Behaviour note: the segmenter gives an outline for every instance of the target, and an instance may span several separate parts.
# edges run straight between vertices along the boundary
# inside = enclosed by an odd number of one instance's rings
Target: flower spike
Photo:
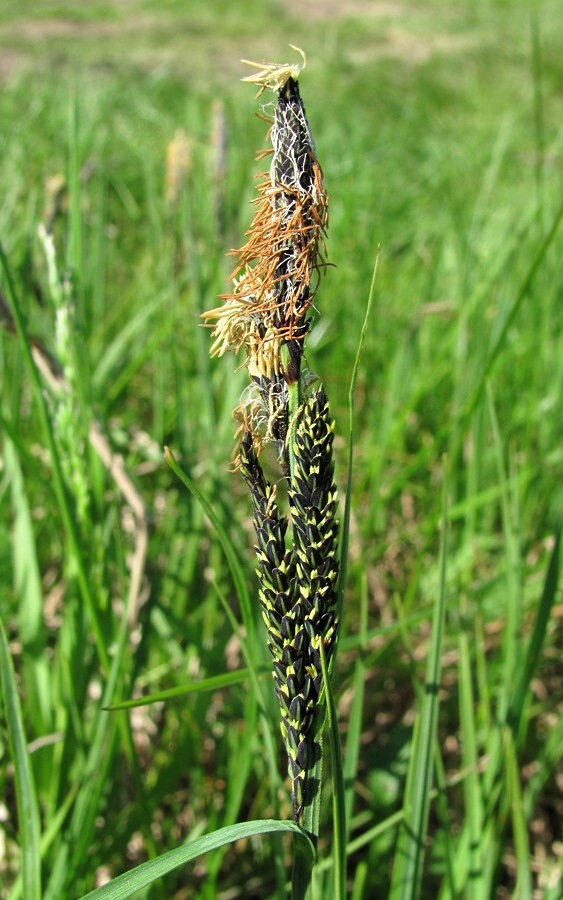
[[[259,71],[243,80],[259,86],[259,97],[267,88],[278,93],[269,135],[272,145],[270,170],[262,174],[246,244],[238,251],[232,292],[222,296],[223,305],[202,315],[213,328],[212,355],[223,355],[227,350],[243,351],[250,381],[234,414],[240,446],[232,468],[240,471],[248,487],[253,505],[260,606],[273,666],[274,687],[280,709],[282,737],[287,751],[294,821],[307,828],[316,821],[320,784],[311,772],[321,751],[316,712],[323,700],[322,655],[331,664],[336,649],[339,623],[337,606],[338,552],[337,490],[334,480],[333,445],[334,427],[324,389],[310,389],[314,378],[302,364],[305,340],[310,326],[310,313],[320,277],[326,266],[324,237],[328,223],[328,199],[298,84],[300,66],[248,63]],[[286,513],[282,511],[276,485],[266,479],[259,457],[267,442],[274,445],[286,484]]]

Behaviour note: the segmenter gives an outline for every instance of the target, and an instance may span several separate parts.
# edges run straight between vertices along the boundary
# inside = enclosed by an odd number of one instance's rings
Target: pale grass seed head
[[[165,198],[167,206],[172,207],[178,205],[189,172],[192,166],[193,141],[182,128],[176,130],[174,137],[167,146],[166,157]]]

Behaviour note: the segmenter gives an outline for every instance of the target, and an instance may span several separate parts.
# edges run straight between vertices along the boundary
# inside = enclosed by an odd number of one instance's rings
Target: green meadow
[[[332,682],[343,768],[326,732],[317,860],[308,900],[393,898],[556,900],[563,897],[563,601],[559,571],[563,510],[563,17],[557,0],[406,0],[402,2],[297,0],[95,0],[85,3],[2,0],[0,21],[0,899],[76,900],[102,887],[96,896],[186,900],[288,897],[294,847],[303,837],[275,824],[260,831],[249,823],[291,820],[289,781],[257,592],[251,503],[240,473],[230,471],[238,424],[231,417],[249,380],[241,359],[209,357],[212,338],[200,315],[221,302],[250,221],[274,97],[240,81],[250,71],[240,60],[299,63],[294,44],[308,55],[299,83],[330,199],[327,258],[305,353],[331,399],[341,518],[350,513],[341,637]],[[344,831],[335,833],[334,793],[344,804]],[[129,871],[132,879],[111,893],[101,885]],[[350,416],[350,387],[363,329],[363,339]],[[164,456],[167,446],[185,474],[184,482]],[[344,860],[344,891],[334,874]]]

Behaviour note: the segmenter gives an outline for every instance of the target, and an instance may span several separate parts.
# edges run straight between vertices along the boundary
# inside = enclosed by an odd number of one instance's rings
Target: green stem
[[[327,720],[331,749],[333,776],[333,824],[334,844],[333,849],[334,871],[334,900],[345,900],[346,894],[346,835],[347,831],[345,801],[345,789],[341,747],[338,729],[337,713],[334,698],[331,687],[324,645],[321,641],[320,651],[323,679],[326,700]]]
[[[292,885],[291,900],[312,900],[312,873],[314,862],[310,855],[306,854],[300,842],[295,842],[294,860],[292,878]]]
[[[311,749],[318,745],[319,749],[315,756],[315,764],[307,769],[306,789],[302,828],[315,849],[315,858],[306,852],[308,845],[302,846],[302,842],[294,842],[295,851],[293,864],[291,900],[313,900],[312,877],[320,828],[320,812],[322,765],[322,736],[324,727],[325,711],[324,703],[320,702],[316,710],[312,727]],[[311,797],[310,795],[311,785],[315,788]]]

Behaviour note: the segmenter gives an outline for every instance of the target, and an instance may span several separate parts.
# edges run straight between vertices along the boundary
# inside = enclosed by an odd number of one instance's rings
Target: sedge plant
[[[205,321],[213,325],[212,355],[243,351],[250,382],[235,413],[239,439],[234,468],[240,470],[250,492],[254,517],[260,604],[272,661],[274,686],[281,713],[281,731],[288,758],[294,823],[305,828],[314,841],[318,835],[322,750],[321,733],[328,672],[333,665],[338,633],[338,536],[337,499],[332,448],[334,432],[327,395],[307,367],[304,353],[318,281],[325,267],[324,238],[328,220],[328,199],[299,88],[299,67],[250,64],[259,70],[244,80],[259,86],[258,96],[271,89],[277,97],[269,134],[272,143],[270,170],[261,177],[254,216],[246,244],[238,252],[233,291],[223,296],[223,305],[204,314]],[[267,480],[259,457],[269,444],[275,448],[276,461],[286,485],[289,514],[283,512],[278,485]],[[298,893],[308,880],[297,864],[294,884]]]

